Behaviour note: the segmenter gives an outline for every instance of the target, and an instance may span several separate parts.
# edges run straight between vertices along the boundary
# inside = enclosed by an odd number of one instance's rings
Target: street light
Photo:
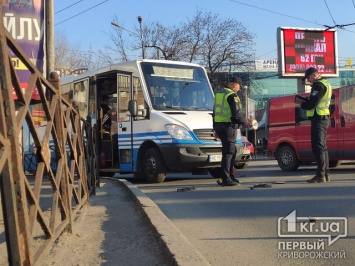
[[[144,55],[144,46],[142,30],[142,17],[140,16],[138,16],[138,21],[140,25],[140,35],[142,50],[142,54],[143,60],[145,56]]]
[[[141,42],[142,56],[143,60],[145,58],[144,53],[144,42],[142,36],[142,28],[141,31],[141,35],[139,35],[136,33],[130,30],[125,28],[119,24],[114,22],[111,22],[112,25],[116,27],[120,28],[134,35],[139,38]],[[140,16],[139,15],[138,20],[141,26],[142,17]]]

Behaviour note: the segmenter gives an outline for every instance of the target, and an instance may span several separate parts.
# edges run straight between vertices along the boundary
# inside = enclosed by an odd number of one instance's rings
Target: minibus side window
[[[117,80],[118,96],[117,94],[118,100],[118,110],[117,108],[118,114],[118,122],[122,122],[131,120],[129,119],[131,118],[127,115],[128,107],[128,103],[130,99],[130,81],[129,76],[125,75],[119,75],[117,76]]]
[[[143,120],[147,118],[147,104],[145,103],[144,96],[140,80],[138,77],[133,77],[133,100],[135,100],[137,101],[138,109],[138,113],[137,120]]]

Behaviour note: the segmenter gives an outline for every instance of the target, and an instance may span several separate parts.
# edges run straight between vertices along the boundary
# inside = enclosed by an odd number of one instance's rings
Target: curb
[[[192,266],[201,265],[210,265],[206,259],[200,254],[188,240],[180,231],[165,215],[155,203],[145,194],[135,186],[131,183],[124,179],[118,179],[127,189],[135,198],[157,232],[161,237],[167,248],[175,260],[177,265]]]

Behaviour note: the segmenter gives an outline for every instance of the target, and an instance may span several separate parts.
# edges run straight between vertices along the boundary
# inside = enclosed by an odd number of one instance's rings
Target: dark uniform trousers
[[[234,124],[221,122],[215,122],[214,128],[218,135],[222,143],[222,147],[221,176],[222,180],[226,180],[233,176],[233,171],[236,155],[236,145],[235,145],[237,134]]]
[[[311,138],[312,150],[317,162],[317,170],[316,177],[322,177],[329,175],[329,159],[326,141],[327,131],[329,124],[329,116],[314,116],[311,120]]]

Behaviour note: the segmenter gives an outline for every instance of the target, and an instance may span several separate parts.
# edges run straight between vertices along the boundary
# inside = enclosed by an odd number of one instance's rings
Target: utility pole
[[[244,87],[245,97],[245,110],[246,120],[247,122],[249,118],[248,111],[249,113],[248,106],[248,86],[245,85]],[[248,140],[248,127],[246,127],[245,130],[245,135]]]
[[[45,0],[45,4],[44,8],[45,12],[45,41],[46,63],[46,69],[44,74],[46,74],[44,76],[48,78],[50,73],[54,71],[55,71],[54,46],[54,0]]]

